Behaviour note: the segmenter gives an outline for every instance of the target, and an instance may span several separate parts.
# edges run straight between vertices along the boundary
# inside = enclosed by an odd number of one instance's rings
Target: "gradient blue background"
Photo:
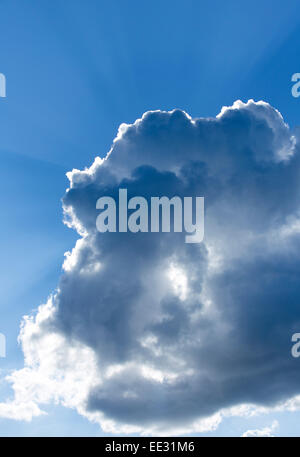
[[[1,286],[0,309],[0,331],[7,336],[7,359],[0,359],[0,372],[3,377],[10,369],[23,367],[23,356],[17,340],[21,318],[43,303],[58,282],[64,252],[72,248],[77,235],[63,225],[60,199],[67,185],[66,171],[90,165],[95,155],[105,156],[121,122],[131,123],[148,110],[181,108],[194,117],[216,116],[223,105],[231,105],[235,100],[262,99],[276,107],[292,127],[300,124],[300,100],[291,96],[291,75],[300,71],[300,17],[298,1],[255,0],[251,2],[231,1],[154,0],[149,1],[55,0],[1,0],[0,5],[0,70],[7,78],[7,98],[0,98],[0,165],[1,250],[0,275]],[[30,424],[0,419],[0,435],[101,435],[100,429],[75,413],[60,407],[48,408],[49,415],[35,419]],[[269,426],[275,416],[270,415],[249,419],[232,418],[224,421],[213,435],[239,435],[248,429]],[[275,415],[280,424],[278,433],[286,435],[300,435],[300,413],[282,413]],[[1,401],[10,393],[3,382],[0,386]]]

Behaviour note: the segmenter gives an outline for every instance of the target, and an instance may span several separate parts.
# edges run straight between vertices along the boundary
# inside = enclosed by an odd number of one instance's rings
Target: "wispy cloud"
[[[265,428],[259,429],[249,430],[243,433],[242,437],[272,437],[276,436],[272,433],[278,428],[279,424],[277,420],[276,420],[270,425],[272,426],[263,427]]]

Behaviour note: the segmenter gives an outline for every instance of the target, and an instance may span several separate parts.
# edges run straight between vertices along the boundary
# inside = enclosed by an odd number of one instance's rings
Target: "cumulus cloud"
[[[278,111],[265,102],[237,102],[231,107],[224,107],[216,118],[193,119],[181,110],[147,112],[132,125],[122,124],[106,158],[96,158],[91,167],[67,173],[70,183],[63,200],[65,223],[81,235],[73,250],[66,255],[58,288],[36,314],[24,318],[19,339],[26,357],[24,367],[9,376],[16,397],[0,405],[0,416],[26,419],[42,413],[48,403],[58,402],[99,423],[105,431],[146,434],[203,432],[216,429],[223,416],[242,413],[245,404],[258,409],[281,408],[298,398],[300,381],[298,365],[290,355],[290,338],[300,327],[300,290],[299,147],[295,138]],[[202,244],[185,244],[184,233],[99,233],[96,229],[96,200],[103,195],[116,197],[119,188],[128,188],[128,196],[205,196],[205,238]]]
[[[268,426],[262,429],[259,429],[249,430],[243,433],[242,437],[274,437],[273,432],[277,429],[279,425],[278,421],[275,420],[271,425],[272,426]]]

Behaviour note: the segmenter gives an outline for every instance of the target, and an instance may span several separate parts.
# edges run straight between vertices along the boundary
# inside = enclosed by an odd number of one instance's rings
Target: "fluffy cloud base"
[[[290,356],[291,335],[300,329],[300,289],[299,148],[295,138],[279,112],[266,103],[249,101],[245,104],[237,100],[232,107],[225,107],[216,118],[192,119],[181,110],[147,112],[132,125],[122,124],[106,158],[96,158],[91,167],[82,171],[74,170],[67,175],[71,184],[63,199],[65,223],[81,235],[72,252],[67,252],[58,288],[36,314],[24,318],[19,339],[24,352],[25,362],[23,369],[12,372],[8,379],[14,390],[14,398],[0,405],[0,416],[26,420],[43,413],[46,405],[55,402],[74,409],[92,421],[98,422],[105,432],[155,434],[203,432],[216,429],[224,416],[259,413],[274,409],[294,409],[298,407],[300,390],[300,373],[296,360]],[[205,196],[205,240],[200,245],[186,244],[182,233],[99,233],[96,229],[96,200],[103,195],[116,196],[119,188],[127,188],[129,196]]]

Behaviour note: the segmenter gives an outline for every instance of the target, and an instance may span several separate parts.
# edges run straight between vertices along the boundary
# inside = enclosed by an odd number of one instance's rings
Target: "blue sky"
[[[29,1],[0,0],[0,72],[5,74],[7,82],[7,98],[0,99],[1,153],[0,184],[1,217],[0,236],[2,241],[0,331],[7,336],[7,358],[0,360],[1,374],[23,367],[23,354],[16,341],[22,316],[30,313],[46,300],[59,281],[64,252],[72,248],[79,235],[62,224],[61,200],[68,185],[65,172],[90,166],[96,154],[104,158],[121,123],[132,123],[146,111],[181,109],[193,117],[215,117],[224,105],[229,106],[236,100],[264,100],[279,110],[292,128],[300,124],[300,100],[291,96],[291,75],[300,71],[299,53],[300,39],[299,1],[260,1],[244,2],[155,0],[151,2],[114,0],[110,2],[99,0]],[[0,418],[0,435],[73,435],[91,436],[103,434],[97,425],[89,422],[74,411],[58,406],[48,406],[49,415],[35,418],[29,423]],[[279,423],[278,434],[299,435],[299,413],[282,412],[250,418],[231,418],[224,420],[212,435],[240,435],[248,429],[263,428],[277,419]],[[2,381],[0,390],[2,401],[10,392],[10,388]]]

